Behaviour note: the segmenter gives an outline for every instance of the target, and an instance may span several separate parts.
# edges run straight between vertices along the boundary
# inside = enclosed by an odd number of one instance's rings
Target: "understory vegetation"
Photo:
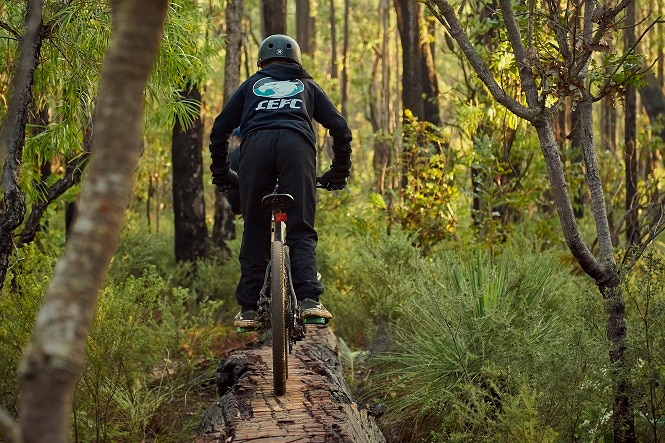
[[[592,282],[575,268],[563,247],[547,247],[531,233],[519,229],[500,247],[448,245],[445,249],[425,254],[417,244],[417,235],[388,224],[371,200],[354,214],[338,206],[339,200],[328,194],[321,200],[319,262],[326,290],[324,301],[335,315],[331,326],[339,339],[348,381],[361,403],[386,406],[379,422],[389,442],[508,442],[611,441],[612,386],[605,329],[606,309]],[[174,442],[191,441],[206,408],[215,400],[214,368],[225,351],[245,340],[229,327],[237,307],[233,295],[238,272],[237,260],[208,259],[195,268],[175,265],[168,229],[159,234],[149,232],[129,213],[122,243],[112,263],[89,340],[87,366],[75,392],[72,419],[72,441],[126,442],[145,441]],[[665,392],[660,382],[664,366],[665,312],[663,273],[665,266],[659,243],[627,284],[631,372],[640,441],[663,441]],[[0,300],[0,366],[2,403],[16,409],[18,386],[16,368],[64,238],[56,234],[21,249]],[[238,254],[239,239],[229,243],[233,254]]]

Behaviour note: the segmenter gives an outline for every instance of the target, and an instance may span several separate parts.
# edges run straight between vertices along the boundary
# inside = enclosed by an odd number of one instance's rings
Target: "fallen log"
[[[344,379],[335,336],[329,327],[308,326],[305,340],[297,343],[289,357],[287,391],[285,395],[277,397],[272,393],[272,356],[269,336],[254,348],[234,352],[219,364],[216,375],[216,380],[220,397],[205,413],[195,443],[257,442],[342,443],[383,443],[385,439],[376,423],[371,410],[354,402],[348,385]]]

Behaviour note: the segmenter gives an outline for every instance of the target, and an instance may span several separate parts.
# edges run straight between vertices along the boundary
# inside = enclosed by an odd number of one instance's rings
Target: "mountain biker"
[[[316,138],[313,126],[314,119],[328,130],[333,140],[333,157],[331,168],[322,175],[320,182],[327,190],[339,190],[345,188],[351,165],[351,148],[352,134],[347,122],[323,90],[303,67],[298,43],[288,35],[276,34],[266,38],[259,47],[257,67],[261,68],[240,85],[215,120],[210,134],[211,170],[214,183],[221,192],[239,185],[241,209],[244,220],[244,229],[240,253],[241,276],[236,291],[236,298],[241,308],[234,320],[234,326],[249,328],[258,327],[257,305],[270,253],[270,209],[261,204],[262,197],[274,191],[275,182],[279,179],[279,192],[291,194],[296,202],[287,212],[289,227],[287,241],[290,251],[293,284],[303,318],[320,317],[329,320],[333,315],[318,301],[324,290],[317,278],[316,248],[318,236],[314,226],[315,217],[316,167]],[[237,126],[242,135],[238,172],[229,168],[227,140]]]

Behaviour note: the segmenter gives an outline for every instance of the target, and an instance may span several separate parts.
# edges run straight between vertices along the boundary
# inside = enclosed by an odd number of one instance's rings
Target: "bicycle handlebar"
[[[227,186],[222,188],[222,187],[218,185],[217,188],[220,192],[225,192],[239,189],[239,187],[237,186]],[[318,175],[315,179],[315,187],[318,189],[327,189],[322,185],[320,181],[321,177],[319,176]]]

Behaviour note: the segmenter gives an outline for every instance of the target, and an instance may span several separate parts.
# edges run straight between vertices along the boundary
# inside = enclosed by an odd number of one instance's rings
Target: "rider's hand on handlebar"
[[[233,169],[229,169],[226,173],[219,175],[213,175],[212,183],[217,186],[217,189],[221,192],[237,189],[239,185],[237,173]]]
[[[331,168],[322,175],[319,181],[324,188],[330,191],[335,190],[341,190],[346,186],[351,164],[340,164],[334,161]]]

